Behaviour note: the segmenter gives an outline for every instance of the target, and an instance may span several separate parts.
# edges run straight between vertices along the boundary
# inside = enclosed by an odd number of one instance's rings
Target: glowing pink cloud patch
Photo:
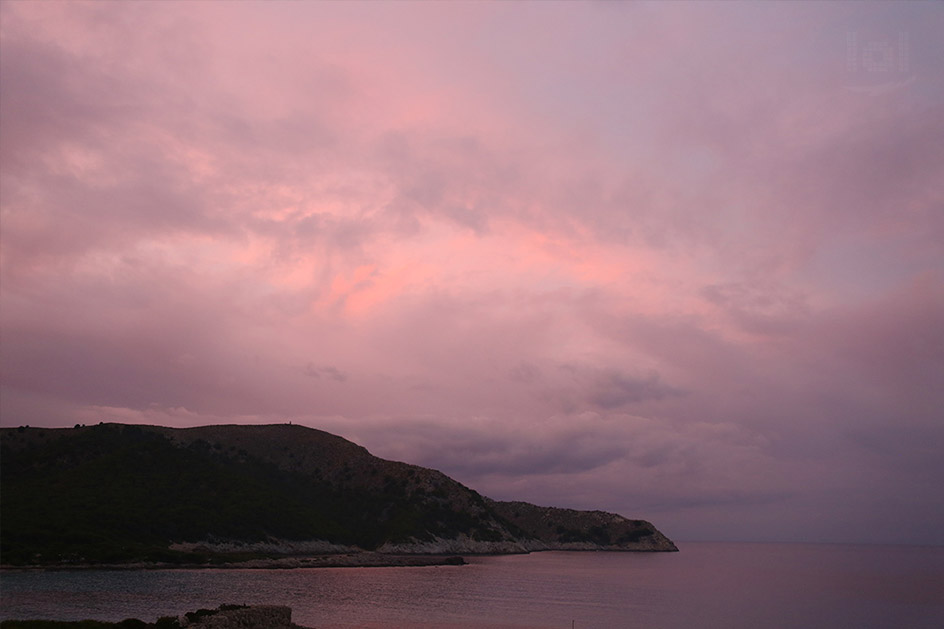
[[[550,3],[41,3],[7,0],[0,15],[0,321],[3,336],[1,422],[53,426],[108,421],[185,425],[292,421],[342,434],[384,456],[436,467],[492,497],[615,511],[653,520],[673,538],[943,542],[940,452],[944,447],[944,79],[944,10],[936,4]]]

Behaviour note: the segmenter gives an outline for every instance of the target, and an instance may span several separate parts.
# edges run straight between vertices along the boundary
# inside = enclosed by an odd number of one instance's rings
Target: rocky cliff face
[[[427,554],[516,553],[538,550],[678,550],[649,523],[602,512],[546,508],[519,502],[493,502],[438,471],[373,457],[366,449],[329,433],[293,425],[249,426],[210,426],[184,429],[111,424],[70,429],[0,428],[2,500],[0,535],[5,563],[34,563],[152,561],[209,561],[216,557],[243,557],[345,553],[366,549],[382,553]]]

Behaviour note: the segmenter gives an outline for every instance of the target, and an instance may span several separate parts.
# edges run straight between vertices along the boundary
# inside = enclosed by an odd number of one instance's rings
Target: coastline
[[[355,553],[260,558],[232,561],[213,561],[197,563],[149,562],[32,564],[22,565],[0,565],[0,572],[13,571],[157,570],[200,570],[205,569],[238,570],[290,569],[305,568],[385,567],[457,566],[466,564],[465,558],[458,555],[424,555],[390,554],[366,551]]]

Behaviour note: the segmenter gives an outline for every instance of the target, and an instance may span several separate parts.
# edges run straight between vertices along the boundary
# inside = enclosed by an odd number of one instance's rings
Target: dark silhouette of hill
[[[149,562],[204,563],[277,555],[349,552],[362,549],[390,553],[456,554],[486,552],[507,553],[556,548],[642,550],[676,550],[675,546],[649,523],[596,512],[546,509],[523,503],[495,503],[438,471],[375,457],[364,448],[335,435],[297,425],[211,426],[184,429],[116,424],[64,428],[0,428],[0,560],[4,565]]]

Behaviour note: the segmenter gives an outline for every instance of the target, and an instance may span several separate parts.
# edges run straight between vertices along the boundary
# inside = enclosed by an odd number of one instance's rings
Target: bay
[[[225,603],[289,605],[296,624],[327,629],[353,628],[386,629],[558,628],[597,629],[636,627],[648,629],[782,627],[826,628],[843,627],[910,627],[918,629],[944,626],[944,547],[773,544],[682,543],[679,553],[546,552],[527,555],[471,557],[469,565],[413,568],[335,568],[283,570],[255,570],[5,571],[0,574],[0,618],[75,620],[90,618],[117,621],[131,616],[147,620]]]

